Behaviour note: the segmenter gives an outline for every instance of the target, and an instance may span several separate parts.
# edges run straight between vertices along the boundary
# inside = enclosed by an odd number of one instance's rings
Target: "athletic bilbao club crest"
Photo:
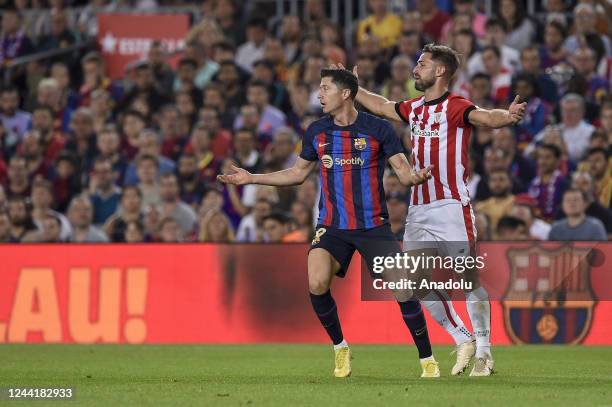
[[[434,114],[434,123],[438,123],[437,124],[441,123],[442,117],[442,113],[440,112],[438,112]]]
[[[562,343],[573,344],[580,343],[589,331],[596,299],[590,283],[590,261],[591,250],[587,248],[576,248],[569,244],[552,250],[536,246],[525,249],[510,249],[507,253],[510,269],[509,283],[502,302],[504,313],[504,320],[507,333],[515,343]]]
[[[355,149],[361,151],[365,150],[366,146],[366,138],[358,138],[354,139],[354,145]]]

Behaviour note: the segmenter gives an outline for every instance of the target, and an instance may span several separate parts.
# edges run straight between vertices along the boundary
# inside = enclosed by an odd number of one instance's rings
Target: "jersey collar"
[[[448,91],[446,91],[442,96],[436,99],[430,101],[424,102],[424,105],[428,105],[429,106],[438,104],[442,102],[449,96],[450,92]]]

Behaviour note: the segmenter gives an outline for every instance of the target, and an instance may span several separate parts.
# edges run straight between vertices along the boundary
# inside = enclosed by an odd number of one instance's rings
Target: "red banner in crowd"
[[[177,14],[167,15],[144,15],[122,14],[102,14],[98,16],[99,21],[98,40],[106,65],[107,73],[112,79],[122,78],[125,74],[124,68],[130,63],[142,59],[146,56],[153,40],[160,40],[166,52],[170,53],[184,48],[184,39],[189,29],[189,16]]]
[[[71,245],[0,245],[0,343],[246,343],[269,342],[328,342],[325,334],[311,309],[307,292],[306,245],[213,245],[209,244],[145,245]],[[520,287],[534,284],[550,290],[545,269],[564,270],[561,263],[573,264],[577,248],[553,244],[540,247],[490,243],[481,245],[480,250],[488,253],[490,262],[484,280],[500,281],[504,287],[503,298],[492,292],[492,340],[495,345],[522,342],[567,343],[612,344],[612,302],[609,272],[612,259],[612,243],[597,244],[597,260],[585,268],[589,282],[581,284],[578,277],[563,278],[564,299],[526,301],[522,296]],[[396,304],[391,301],[362,301],[359,261],[355,257],[346,279],[335,282],[333,289],[346,337],[353,343],[404,343],[410,340]],[[434,343],[451,343],[450,337],[429,318],[430,337]],[[572,278],[579,289],[588,288],[588,297],[572,300]],[[465,324],[469,324],[464,302],[455,302],[457,309]],[[514,272],[520,277],[510,284]]]

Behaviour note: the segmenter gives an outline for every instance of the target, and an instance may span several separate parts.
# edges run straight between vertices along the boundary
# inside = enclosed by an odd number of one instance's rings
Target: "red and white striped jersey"
[[[447,92],[440,98],[427,102],[422,97],[396,103],[395,108],[399,116],[411,127],[412,163],[415,169],[419,170],[433,164],[432,177],[428,182],[412,187],[411,205],[427,204],[441,199],[454,199],[466,204],[470,201],[467,185],[468,173],[468,153],[471,131],[472,127],[468,120],[469,113],[476,108],[474,104],[468,100],[453,93]]]

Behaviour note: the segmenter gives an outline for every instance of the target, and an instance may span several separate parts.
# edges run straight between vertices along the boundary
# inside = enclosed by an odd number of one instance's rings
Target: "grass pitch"
[[[486,378],[450,377],[449,372],[454,360],[450,347],[435,347],[434,351],[444,376],[439,379],[422,380],[414,346],[353,346],[353,377],[346,379],[332,378],[333,354],[330,346],[316,345],[199,346],[128,346],[18,345],[0,345],[0,387],[42,387],[65,386],[75,388],[76,400],[68,402],[50,401],[23,402],[0,401],[1,405],[70,406],[90,405],[111,406],[146,405],[193,406],[357,406],[548,406],[612,406],[612,347],[524,346],[493,348],[498,374]]]

